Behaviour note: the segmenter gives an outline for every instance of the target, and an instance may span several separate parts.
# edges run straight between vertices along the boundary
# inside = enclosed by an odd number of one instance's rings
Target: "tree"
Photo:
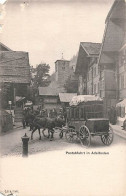
[[[48,64],[39,63],[41,64],[37,65],[36,69],[33,71],[37,73],[36,74],[34,78],[33,79],[33,86],[37,88],[40,87],[48,86],[50,81],[48,80],[50,67]]]
[[[50,67],[49,65],[44,63],[40,63],[40,64],[35,67],[37,68],[32,68],[31,71],[31,87],[29,89],[29,94],[30,98],[33,102],[34,104],[35,102],[35,98],[37,95],[38,91],[38,87],[44,87],[49,85],[50,84],[49,75],[50,77],[49,73]]]
[[[65,90],[66,88],[67,93],[77,93],[78,89],[78,80],[73,78],[72,80],[71,76],[69,76],[64,86]]]

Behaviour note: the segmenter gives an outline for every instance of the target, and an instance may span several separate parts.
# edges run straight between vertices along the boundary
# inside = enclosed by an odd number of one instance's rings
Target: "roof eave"
[[[12,50],[2,43],[0,41],[0,45],[1,45],[9,51],[13,51]]]
[[[110,11],[109,11],[105,21],[106,24],[111,15],[113,10],[116,5],[116,4],[120,2],[120,0],[115,0],[113,3],[112,7],[111,7]]]

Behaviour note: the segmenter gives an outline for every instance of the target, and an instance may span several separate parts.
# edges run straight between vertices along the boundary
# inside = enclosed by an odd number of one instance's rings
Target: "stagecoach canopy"
[[[70,102],[70,106],[75,106],[79,104],[79,103],[83,103],[91,101],[102,101],[102,100],[99,96],[91,95],[77,95],[79,96],[74,96]]]
[[[119,103],[116,104],[116,107],[126,107],[126,99],[124,99],[124,100],[119,102]]]

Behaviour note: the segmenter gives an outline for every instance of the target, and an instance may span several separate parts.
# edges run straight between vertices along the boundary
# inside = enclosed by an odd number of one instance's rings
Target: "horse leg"
[[[64,138],[63,137],[63,131],[62,129],[59,135],[60,139]]]
[[[25,120],[23,120],[22,124],[23,122],[23,128],[25,128]]]
[[[45,132],[44,134],[45,129],[45,127],[42,131],[43,136],[46,137]]]
[[[32,131],[32,125],[30,125],[30,130],[28,131]]]
[[[31,134],[31,140],[33,140],[33,134],[37,129],[35,126]]]
[[[51,131],[50,129],[51,136],[50,137],[50,141],[52,141],[54,137],[53,136],[54,132],[53,128]]]
[[[50,130],[48,128],[48,137],[46,138],[50,138]]]
[[[26,126],[28,126],[28,121],[26,121]]]
[[[38,128],[39,136],[39,140],[41,140],[41,137],[40,128]]]
[[[30,125],[30,130],[28,131],[32,131],[34,127],[34,126],[31,122]]]

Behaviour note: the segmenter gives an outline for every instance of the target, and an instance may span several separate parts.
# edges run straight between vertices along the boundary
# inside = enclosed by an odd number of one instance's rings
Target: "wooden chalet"
[[[4,44],[0,43],[0,83],[7,83],[11,84],[11,90],[13,93],[13,100],[10,100],[14,103],[15,102],[15,98],[16,96],[20,96],[25,97],[27,94],[27,87],[30,83],[30,72],[29,57],[28,52],[18,51],[14,51],[5,46]]]
[[[60,103],[58,94],[58,90],[56,86],[56,83],[52,89],[52,86],[43,87],[39,87],[39,99],[40,105],[41,105],[43,109],[47,109],[47,111],[54,109],[58,110],[61,106]]]
[[[99,43],[85,42],[81,42],[80,44],[77,61],[75,69],[75,74],[78,75],[78,82],[79,80],[78,87],[78,94],[99,94],[99,74],[98,59],[101,47],[101,44]]]

